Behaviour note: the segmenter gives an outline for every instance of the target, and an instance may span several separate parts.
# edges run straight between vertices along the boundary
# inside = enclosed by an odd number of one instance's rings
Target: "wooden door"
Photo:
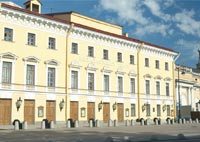
[[[25,100],[24,103],[24,121],[27,121],[28,124],[34,124],[35,120],[35,101],[33,100]]]
[[[56,112],[56,102],[54,101],[46,101],[46,119],[49,121],[56,121],[56,116],[55,118]]]
[[[75,101],[71,101],[70,104],[70,118],[74,120],[78,120],[78,102]]]
[[[87,105],[87,116],[88,120],[93,119],[95,119],[95,103],[91,102],[88,102]]]
[[[11,123],[11,110],[12,106],[11,108],[12,103],[10,99],[0,99],[0,125],[10,125]]]
[[[104,103],[103,106],[103,120],[105,123],[109,123],[108,122],[110,118],[110,104],[108,103]]]
[[[123,122],[124,120],[124,105],[122,103],[118,103],[117,106],[118,122]]]

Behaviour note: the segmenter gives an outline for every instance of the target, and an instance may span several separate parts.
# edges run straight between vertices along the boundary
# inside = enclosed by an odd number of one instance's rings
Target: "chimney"
[[[124,36],[127,37],[128,37],[128,33],[124,33]]]
[[[40,0],[28,0],[24,3],[25,9],[29,10],[33,12],[41,13],[41,9],[42,3],[41,4]]]

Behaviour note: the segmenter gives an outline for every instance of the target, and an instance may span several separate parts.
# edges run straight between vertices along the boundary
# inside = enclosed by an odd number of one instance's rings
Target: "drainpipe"
[[[173,80],[174,85],[173,83],[173,93],[174,107],[174,114],[173,115],[175,119],[176,117],[176,91],[175,84],[176,86],[175,77],[175,63],[178,58],[179,58],[181,54],[179,52],[178,54],[174,59],[172,66],[172,70]],[[178,87],[178,86],[177,85],[177,87]]]
[[[69,99],[67,99],[68,97],[68,83],[67,85],[68,78],[67,80],[68,76],[68,54],[69,46],[68,48],[69,42],[68,44],[69,40],[69,37],[72,32],[74,28],[74,23],[71,23],[70,26],[66,31],[66,57],[65,72],[65,95],[66,93],[65,102],[65,118],[67,122],[67,118],[68,114],[66,113],[68,113],[67,109],[67,105],[69,104],[67,100]]]
[[[138,95],[137,93],[138,103],[138,119],[140,119],[140,69],[139,71],[140,67],[139,64],[140,66],[139,55],[141,50],[144,46],[144,43],[142,43],[138,44],[137,48],[138,46],[137,53],[137,89]]]

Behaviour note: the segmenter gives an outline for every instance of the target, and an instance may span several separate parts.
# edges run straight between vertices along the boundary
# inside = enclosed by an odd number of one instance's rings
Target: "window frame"
[[[11,61],[4,60],[0,63],[2,63],[1,70],[2,72],[1,76],[1,80],[2,84],[12,84],[13,80],[13,62]],[[9,78],[5,77],[3,77],[4,75],[4,63],[8,63],[11,64],[11,70],[9,71],[10,77]],[[3,81],[4,78],[8,78],[5,80],[10,80],[8,81]],[[5,73],[7,74],[9,73]],[[8,75],[6,75],[6,76],[7,76]]]
[[[160,69],[160,64],[159,60],[155,60],[155,67],[156,69]]]
[[[157,111],[157,117],[160,117],[161,115],[161,105],[159,104],[158,103],[156,107]],[[159,109],[158,110],[158,108],[159,108]]]
[[[29,32],[28,34],[27,45],[34,46],[36,46],[36,34],[35,33],[31,33]],[[34,37],[29,37],[32,36]]]
[[[71,54],[78,54],[78,43],[72,42],[71,47]],[[75,45],[76,45],[76,46],[75,47]],[[75,50],[74,51],[74,49],[75,49]]]
[[[87,87],[88,91],[95,91],[95,73],[93,72],[88,72],[87,75]],[[91,86],[93,86],[90,90],[90,76],[88,75],[93,75],[93,82],[92,83],[93,85]]]
[[[110,75],[106,74],[103,74],[103,88],[104,92],[109,92],[110,90]],[[105,77],[108,77],[108,82],[106,83],[105,82]],[[108,87],[106,87],[106,84],[109,84],[108,85]]]
[[[170,96],[170,85],[167,81],[165,84],[166,94],[166,96]]]
[[[122,55],[123,56],[121,52],[117,52],[117,62],[122,62],[123,61],[122,57],[123,59]]]
[[[160,81],[156,81],[156,95],[160,96],[161,94],[160,95],[161,90],[160,92],[161,88]]]
[[[50,49],[55,50],[56,48],[56,38],[52,37],[49,37],[48,40],[48,49]],[[52,41],[53,41],[53,42],[52,43]]]
[[[169,63],[167,62],[165,62],[165,70],[168,71],[169,71]]]
[[[92,46],[88,46],[88,57],[94,57],[94,47]]]
[[[51,88],[55,88],[56,86],[56,79],[57,77],[56,74],[57,76],[56,72],[57,74],[56,67],[48,66],[47,69],[47,87]],[[54,71],[54,85],[50,85],[49,78],[49,68],[54,69],[55,73]]]
[[[31,64],[27,63],[26,66],[26,85],[31,86],[35,86],[36,78],[36,65]],[[33,84],[30,83],[29,85],[27,82],[28,70],[28,66],[33,66],[34,68],[33,82]]]
[[[145,67],[149,67],[149,58],[145,58]]]
[[[14,35],[13,32],[14,34],[13,30],[13,29],[5,27],[4,28],[4,41],[8,41],[13,42],[13,37]],[[8,33],[6,32],[8,29]]]
[[[70,86],[71,84],[71,89],[77,90],[79,87],[79,82],[78,84],[79,80],[79,71],[75,70],[71,70],[70,72],[71,74],[70,78],[71,76],[71,81]],[[73,78],[72,74],[73,76],[73,72],[76,73],[74,72],[78,73],[75,75],[78,75],[73,77],[77,77],[78,78]],[[73,79],[75,79],[75,81],[73,84]],[[74,86],[74,87],[73,88],[73,86]]]
[[[150,95],[150,90],[151,92],[150,85],[151,87],[150,83],[150,80],[145,80],[145,93],[146,95]],[[147,85],[147,81],[148,83],[148,88]],[[148,90],[147,91],[147,89],[148,89]]]
[[[136,105],[137,104],[133,103],[131,105],[131,117],[135,117],[136,115]],[[133,106],[134,106],[134,107],[133,108]]]
[[[135,64],[134,57],[134,55],[130,55],[130,64],[133,65]]]
[[[109,51],[107,49],[103,49],[103,59],[105,60],[109,60]]]

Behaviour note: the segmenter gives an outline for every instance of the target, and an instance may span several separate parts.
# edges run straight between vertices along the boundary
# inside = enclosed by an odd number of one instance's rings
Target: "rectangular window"
[[[55,75],[56,71],[55,73],[55,68],[49,67],[48,68],[48,87],[55,87],[55,81],[56,77]]]
[[[157,106],[157,116],[161,116],[161,105],[159,103]]]
[[[88,49],[88,56],[90,57],[94,57],[94,47],[89,46]]]
[[[51,37],[49,37],[49,49],[55,49],[56,47],[56,39]]]
[[[170,105],[167,105],[167,116],[170,116]]]
[[[135,94],[135,80],[136,79],[132,78],[130,80],[130,90],[132,94]]]
[[[123,91],[123,78],[119,76],[118,77],[118,92],[122,93]]]
[[[132,55],[130,55],[130,64],[134,64],[134,56]]]
[[[165,62],[165,70],[169,70],[169,66],[167,62]]]
[[[118,52],[117,55],[117,60],[118,62],[122,62],[122,53]]]
[[[104,75],[104,91],[107,91],[108,93],[109,89],[109,75]]]
[[[27,69],[26,78],[26,84],[29,85],[35,85],[35,66],[33,65],[27,65]]]
[[[166,96],[170,96],[170,93],[169,90],[170,92],[169,87],[169,83],[166,83]]]
[[[155,68],[158,69],[159,69],[159,61],[157,59],[155,62]]]
[[[146,116],[150,116],[151,113],[150,104],[146,104]]]
[[[29,45],[35,46],[35,42],[36,38],[35,40],[36,36],[36,35],[32,33],[28,33],[28,45]]]
[[[72,43],[71,52],[73,54],[78,54],[78,44],[76,43]]]
[[[108,50],[105,50],[104,48],[103,53],[103,59],[108,60]]]
[[[149,58],[145,58],[145,67],[149,67]]]
[[[135,104],[131,104],[131,116],[133,116],[131,117],[136,116],[136,109]]]
[[[4,28],[4,40],[7,41],[13,41],[13,29],[8,28]]]
[[[88,73],[88,90],[94,90],[94,73]]]
[[[148,80],[145,81],[146,90],[146,94],[150,94],[150,81]]]
[[[71,71],[71,88],[74,89],[78,89],[78,71]]]
[[[2,83],[4,83],[11,84],[12,72],[12,63],[11,62],[7,62],[3,61],[2,72]]]
[[[160,95],[160,82],[158,81],[156,81],[156,94],[159,95]]]

